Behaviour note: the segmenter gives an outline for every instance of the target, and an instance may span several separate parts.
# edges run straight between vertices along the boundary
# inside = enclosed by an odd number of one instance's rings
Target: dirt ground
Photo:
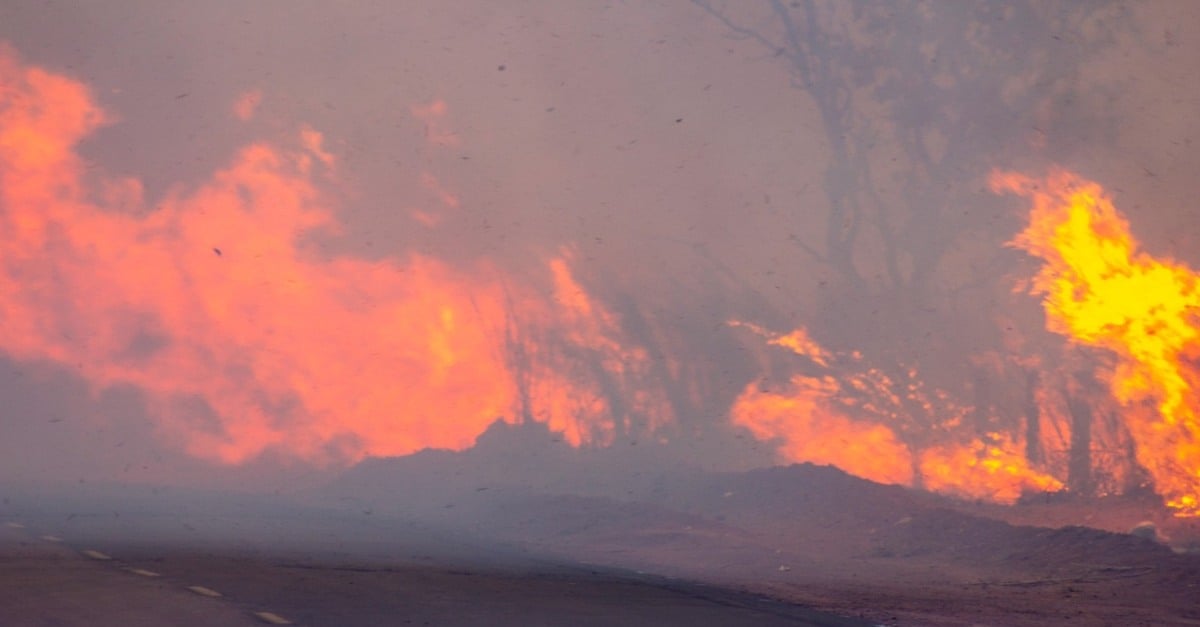
[[[652,503],[621,503],[597,498],[539,496],[480,507],[479,518],[488,521],[486,532],[563,559],[628,568],[727,586],[885,625],[1200,625],[1200,555],[1184,551],[1197,536],[1195,521],[1175,519],[1152,500],[1133,498],[1108,502],[1034,502],[1013,506],[984,506],[867,482],[830,468],[805,465],[739,474],[698,483],[696,489],[673,491]],[[1160,521],[1176,546],[1102,528],[1124,530],[1145,519]]]

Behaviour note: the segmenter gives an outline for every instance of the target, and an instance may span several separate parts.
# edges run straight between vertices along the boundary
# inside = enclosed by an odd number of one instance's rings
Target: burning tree
[[[1034,205],[1029,225],[1013,243],[1045,262],[1029,289],[1043,297],[1048,327],[1081,346],[1100,348],[1109,359],[1099,373],[1118,404],[1133,439],[1137,462],[1153,477],[1156,489],[1167,499],[1167,504],[1181,513],[1200,516],[1200,402],[1195,391],[1200,382],[1200,273],[1178,263],[1160,260],[1140,250],[1127,224],[1099,185],[1059,170],[1043,181],[1013,174],[994,175],[993,188],[1030,197]]]
[[[1133,27],[1120,3],[970,2],[940,3],[875,1],[838,2],[768,0],[757,4],[693,0],[736,38],[753,41],[787,68],[794,85],[815,107],[828,157],[822,186],[826,199],[823,232],[797,235],[793,241],[815,265],[833,277],[812,313],[814,335],[855,349],[833,366],[812,361],[812,351],[799,351],[809,363],[782,367],[806,372],[788,381],[778,398],[807,397],[822,411],[887,426],[912,454],[909,473],[892,472],[895,482],[938,485],[964,464],[989,471],[996,483],[993,487],[955,489],[963,494],[1012,500],[1022,488],[1054,488],[1050,475],[1058,475],[1077,493],[1119,491],[1139,482],[1127,431],[1092,374],[1097,361],[1039,330],[1032,300],[1011,293],[1023,272],[1006,241],[1019,230],[1017,215],[980,196],[978,183],[1003,159],[1040,167],[1069,158],[1072,143],[1066,140],[1087,128],[1093,141],[1112,139],[1101,130],[1115,127],[1100,107],[1083,106],[1108,95],[1084,79],[1088,59]],[[1105,477],[1093,473],[1098,436],[1110,450]],[[762,409],[763,393],[749,388],[741,400]],[[870,363],[892,363],[880,371],[858,363],[865,352]]]

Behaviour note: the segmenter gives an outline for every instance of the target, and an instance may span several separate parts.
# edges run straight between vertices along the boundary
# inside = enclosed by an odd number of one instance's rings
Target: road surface
[[[541,562],[483,561],[475,568],[460,555],[443,561],[435,552],[415,550],[407,558],[362,560],[309,555],[302,551],[205,548],[183,548],[153,542],[127,543],[68,534],[11,519],[0,526],[0,624],[73,626],[214,625],[228,626],[273,624],[322,625],[552,626],[665,625],[711,626],[858,626],[864,623],[742,593],[654,577]]]

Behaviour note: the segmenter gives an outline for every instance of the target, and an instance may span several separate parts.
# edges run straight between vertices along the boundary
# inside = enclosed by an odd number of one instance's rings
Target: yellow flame
[[[1200,414],[1195,387],[1200,378],[1200,276],[1193,270],[1176,262],[1157,259],[1140,250],[1125,221],[1100,185],[1065,171],[1055,171],[1043,181],[1012,173],[993,174],[992,188],[1028,197],[1033,202],[1029,226],[1011,243],[1045,262],[1030,287],[1031,293],[1043,295],[1048,328],[1077,344],[1104,349],[1116,356],[1116,368],[1098,375],[1106,378],[1113,397],[1122,405],[1125,422],[1135,442],[1137,461],[1152,475],[1157,490],[1179,515],[1200,516]]]

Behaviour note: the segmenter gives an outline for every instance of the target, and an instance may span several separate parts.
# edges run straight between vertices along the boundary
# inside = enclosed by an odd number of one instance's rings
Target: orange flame
[[[932,438],[962,438],[964,418],[971,408],[956,403],[943,390],[927,390],[911,367],[905,373],[906,380],[897,381],[877,369],[866,366],[860,353],[840,354],[823,348],[802,328],[780,336],[751,324],[735,321],[730,325],[746,328],[767,339],[769,345],[779,346],[808,359],[821,376],[793,375],[786,390],[775,393],[750,384],[738,398],[731,412],[733,423],[747,428],[759,440],[777,440],[779,455],[789,462],[809,462],[834,465],[852,474],[883,483],[922,486],[929,490],[965,497],[1011,504],[1027,491],[1056,491],[1064,488],[1061,481],[1032,467],[1018,452],[1020,443],[1005,434],[989,433],[962,443],[953,441],[921,447],[923,441]],[[933,434],[917,435],[921,423]]]
[[[1195,388],[1200,381],[1200,274],[1180,264],[1157,259],[1139,250],[1127,224],[1100,185],[1064,171],[1057,171],[1040,181],[1012,173],[998,173],[992,176],[992,188],[1025,196],[1033,202],[1029,226],[1012,243],[1044,262],[1029,291],[1043,295],[1048,328],[1079,345],[1100,348],[1116,357],[1116,367],[1103,374],[1115,399],[1122,405],[1124,420],[1136,445],[1136,459],[1152,476],[1157,490],[1180,515],[1200,516],[1200,396]]]
[[[833,379],[796,376],[791,379],[791,389],[786,393],[770,393],[751,383],[740,395],[731,411],[733,423],[746,427],[759,440],[780,439],[779,454],[789,462],[809,462],[836,466],[849,473],[881,483],[911,485],[913,477],[911,454],[891,429],[883,425],[856,421],[841,414],[832,408],[839,387]]]
[[[614,406],[605,390],[649,389],[636,381],[648,371],[645,352],[627,348],[616,317],[588,298],[571,274],[569,248],[547,260],[545,283],[555,284],[556,298],[510,277],[485,260],[460,269],[415,252],[396,260],[374,261],[319,253],[305,238],[315,231],[340,228],[323,187],[335,162],[315,130],[303,127],[289,149],[261,143],[243,147],[229,166],[192,191],[175,190],[150,209],[144,202],[139,181],[97,178],[75,152],[75,144],[107,120],[82,84],[38,68],[22,66],[12,53],[0,47],[0,348],[16,359],[49,361],[71,366],[96,388],[128,384],[139,388],[167,435],[197,457],[237,464],[273,449],[317,463],[408,453],[427,447],[466,449],[494,421],[542,420],[573,444],[603,443],[619,430],[633,432],[648,422],[640,416],[651,411],[658,426],[671,418],[666,402],[646,391],[638,401]],[[434,124],[444,111],[435,104],[424,110]],[[591,360],[597,368],[566,368],[572,360]],[[553,339],[533,348],[532,339]]]
[[[1016,502],[1025,492],[1054,492],[1063,489],[1063,483],[1051,476],[1032,469],[1026,459],[1018,453],[1019,444],[1006,434],[993,432],[973,440],[964,446],[938,446],[927,449],[922,453],[920,470],[926,489],[972,499],[980,499],[1009,504]]]

